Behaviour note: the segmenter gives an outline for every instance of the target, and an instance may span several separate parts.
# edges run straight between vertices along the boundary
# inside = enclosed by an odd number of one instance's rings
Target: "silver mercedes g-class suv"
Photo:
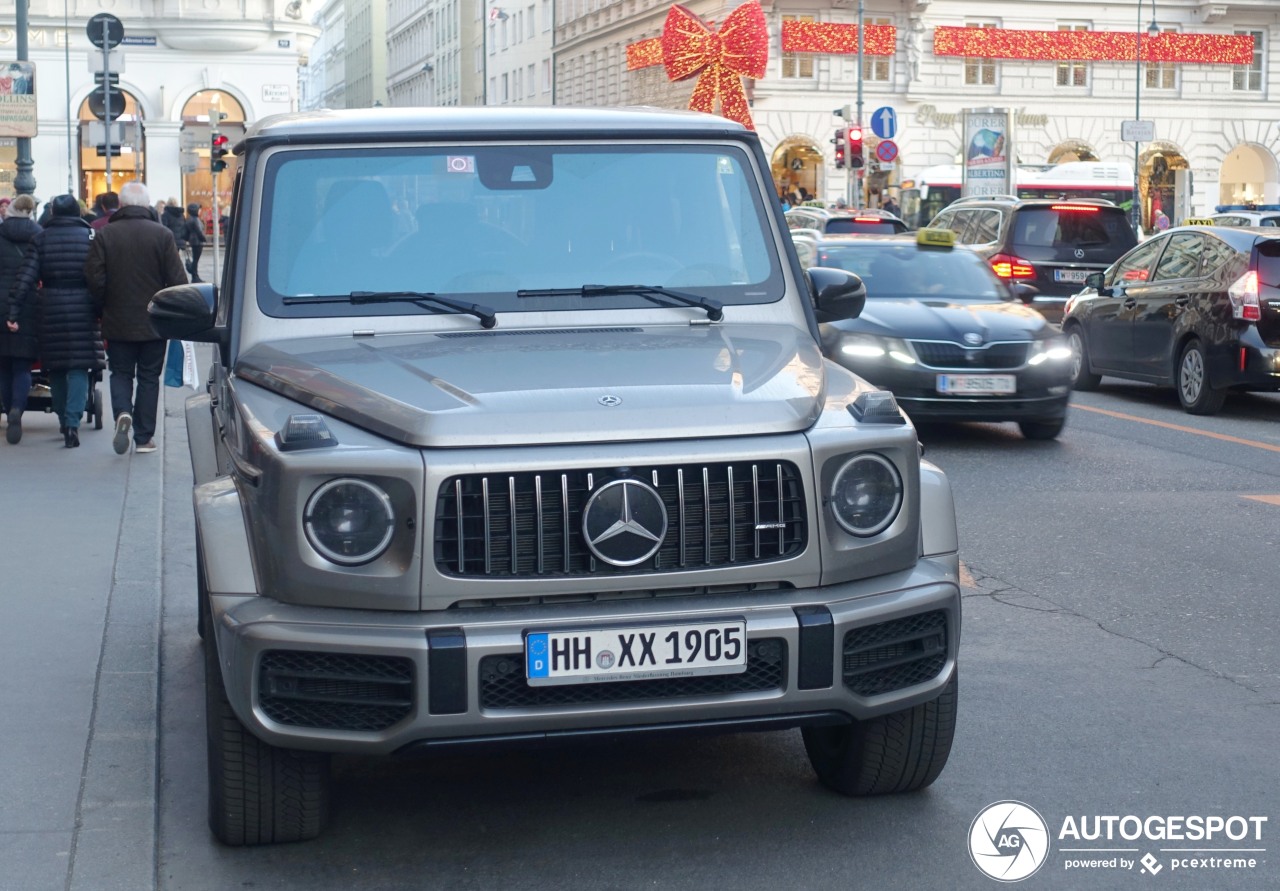
[[[932,783],[946,764],[955,727],[960,602],[954,505],[945,475],[922,459],[915,432],[892,398],[821,356],[816,323],[859,313],[866,292],[854,274],[799,265],[757,135],[716,116],[654,110],[445,108],[311,113],[265,119],[241,141],[222,284],[173,287],[155,295],[150,312],[160,335],[215,344],[209,387],[185,405],[194,477],[199,631],[204,636],[211,830],[228,845],[309,839],[323,829],[331,753],[405,754],[458,744],[710,728],[728,731],[799,728],[819,780],[848,795],[911,791]]]

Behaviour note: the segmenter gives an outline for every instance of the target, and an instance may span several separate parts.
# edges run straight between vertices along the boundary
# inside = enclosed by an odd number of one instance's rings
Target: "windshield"
[[[882,242],[852,243],[820,246],[814,265],[844,269],[861,276],[869,299],[920,299],[937,298],[953,301],[991,302],[1011,299],[1010,295],[985,262],[973,252],[965,249],[945,250],[919,247],[913,242],[890,243]]]
[[[730,145],[466,145],[276,151],[266,167],[258,268],[258,299],[264,311],[276,316],[377,315],[423,312],[409,301],[311,302],[299,298],[347,295],[353,292],[417,292],[481,303],[499,312],[652,307],[653,301],[640,294],[621,293],[607,297],[517,297],[517,292],[581,289],[584,285],[644,284],[691,292],[728,304],[771,302],[783,296],[782,276],[758,185],[745,149]]]

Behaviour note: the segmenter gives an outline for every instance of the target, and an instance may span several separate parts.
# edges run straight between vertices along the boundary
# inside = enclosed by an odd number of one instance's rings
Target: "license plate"
[[[1089,273],[1089,270],[1063,269],[1058,269],[1054,271],[1055,281],[1067,283],[1084,283]]]
[[[718,622],[569,631],[533,632],[526,634],[526,677],[529,686],[542,686],[656,679],[745,672],[747,660],[745,622],[737,619]]]
[[[1016,378],[1012,375],[984,375],[940,374],[937,378],[937,391],[946,394],[1011,394],[1016,392]]]

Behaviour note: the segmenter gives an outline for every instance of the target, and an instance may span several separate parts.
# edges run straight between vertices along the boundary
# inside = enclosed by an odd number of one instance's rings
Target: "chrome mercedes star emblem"
[[[667,530],[668,521],[666,509],[658,493],[650,486],[640,481],[625,479],[607,483],[594,493],[586,503],[583,513],[583,534],[589,549],[599,559],[613,566],[634,566],[652,557],[661,546]]]
[[[1085,251],[1079,247],[1074,250],[1074,256],[1078,259],[1083,259],[1085,256]]]
[[[606,395],[599,397],[598,401],[602,406],[613,407],[621,404],[622,400],[620,397],[613,395]]]
[[[983,338],[981,334],[972,332],[964,334],[963,339],[966,344],[973,346],[977,346],[983,344]]]

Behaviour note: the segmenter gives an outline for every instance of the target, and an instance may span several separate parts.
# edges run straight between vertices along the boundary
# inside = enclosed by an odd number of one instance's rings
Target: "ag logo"
[[[997,802],[984,808],[971,823],[968,840],[970,856],[978,869],[991,878],[1008,883],[1020,881],[1033,875],[1045,862],[1049,848],[1049,834],[1047,825],[1037,811],[1024,803],[1009,800]]]

